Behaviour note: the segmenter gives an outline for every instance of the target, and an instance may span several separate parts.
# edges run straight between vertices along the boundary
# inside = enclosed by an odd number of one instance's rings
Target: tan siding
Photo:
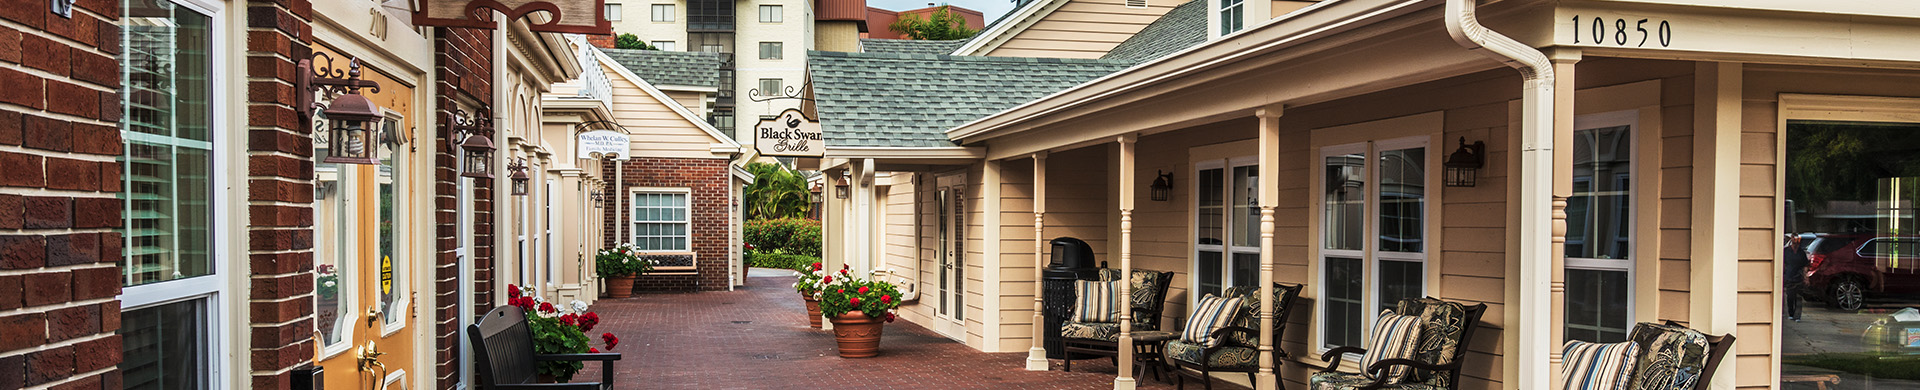
[[[1182,2],[1178,1],[1150,1],[1147,8],[1127,8],[1124,0],[1072,0],[1033,24],[1018,32],[985,55],[994,56],[1076,58],[1098,58]]]
[[[711,153],[711,145],[717,141],[694,123],[676,113],[667,103],[655,98],[635,84],[622,78],[615,77],[612,82],[614,95],[612,113],[614,119],[632,133],[632,150],[635,156],[644,157],[689,158],[725,158]]]

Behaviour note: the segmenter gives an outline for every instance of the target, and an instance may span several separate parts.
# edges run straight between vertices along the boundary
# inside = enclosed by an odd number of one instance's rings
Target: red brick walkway
[[[1025,353],[983,353],[904,320],[887,325],[879,357],[864,359],[838,358],[831,332],[807,328],[802,304],[790,288],[793,277],[750,277],[746,287],[737,291],[638,295],[633,298],[601,300],[594,308],[603,321],[594,332],[611,331],[623,339],[616,351],[626,355],[616,366],[617,389],[786,389],[790,388],[887,389],[1111,389],[1116,368],[1104,360],[1075,361],[1075,372],[1060,372],[1060,360],[1053,361],[1053,371],[1033,372],[1023,370]],[[1173,388],[1170,384],[1153,380],[1150,375],[1139,379],[1140,388]],[[591,364],[575,378],[586,380],[599,377],[597,364]],[[1215,388],[1237,388],[1218,381]],[[1190,388],[1198,389],[1200,383],[1189,381]]]

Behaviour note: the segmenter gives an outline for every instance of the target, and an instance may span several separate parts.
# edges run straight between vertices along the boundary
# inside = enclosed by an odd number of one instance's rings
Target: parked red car
[[[1862,307],[1867,296],[1920,294],[1920,237],[1906,236],[1884,236],[1872,234],[1831,234],[1820,236],[1807,247],[1810,262],[1807,272],[1807,293],[1817,295],[1832,307],[1841,310],[1856,310]]]

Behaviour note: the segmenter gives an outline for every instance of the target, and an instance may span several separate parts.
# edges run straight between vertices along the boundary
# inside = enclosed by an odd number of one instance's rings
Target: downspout
[[[1475,17],[1473,0],[1446,0],[1444,20],[1449,36],[1462,47],[1497,60],[1520,71],[1524,81],[1521,109],[1520,198],[1519,301],[1516,309],[1518,316],[1518,355],[1517,366],[1518,382],[1508,388],[1546,389],[1551,387],[1550,357],[1552,334],[1552,310],[1550,285],[1552,274],[1552,207],[1554,100],[1554,73],[1549,58],[1539,50],[1480,25]]]

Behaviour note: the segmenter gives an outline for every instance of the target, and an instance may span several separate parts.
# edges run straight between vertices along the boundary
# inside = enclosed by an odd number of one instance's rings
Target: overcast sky
[[[1011,11],[1014,4],[1011,0],[952,0],[948,1],[926,0],[867,0],[867,5],[871,7],[896,11],[926,8],[930,2],[936,5],[946,4],[979,11],[984,14],[984,23],[991,23],[1003,14]]]

